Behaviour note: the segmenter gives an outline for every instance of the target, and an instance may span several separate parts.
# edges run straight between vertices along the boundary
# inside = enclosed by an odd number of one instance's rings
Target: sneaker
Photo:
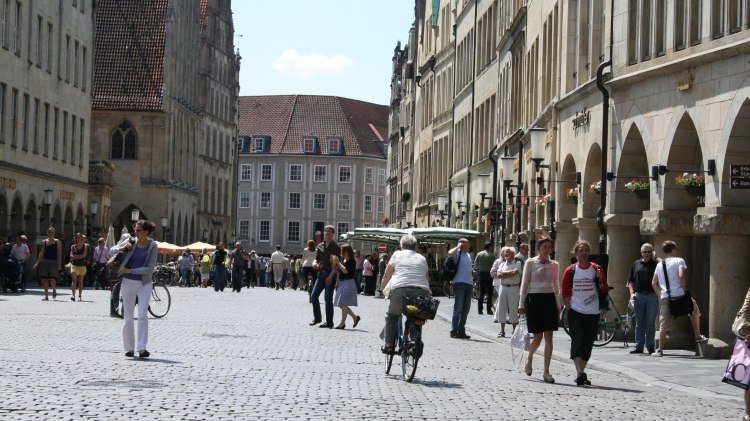
[[[649,348],[648,347],[647,352],[649,355],[654,353],[654,348]]]
[[[703,335],[701,335],[695,339],[695,343],[704,343],[708,341],[708,338]]]
[[[661,349],[650,354],[651,357],[663,357],[663,352]]]
[[[643,349],[639,349],[637,348],[632,350],[628,353],[633,354],[642,354],[644,353]]]
[[[587,381],[590,385],[590,382],[588,382],[587,376],[585,372],[583,372],[578,374],[575,380],[576,385],[578,386],[582,386],[586,385]]]

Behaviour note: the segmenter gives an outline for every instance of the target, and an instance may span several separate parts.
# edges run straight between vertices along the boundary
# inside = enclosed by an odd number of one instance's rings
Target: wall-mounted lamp
[[[535,170],[539,170],[541,168],[550,168],[549,164],[542,165],[541,163],[544,159],[546,144],[546,137],[547,129],[536,127],[530,129],[529,132],[531,148],[531,158],[535,165]]]
[[[140,210],[136,208],[131,211],[131,219],[133,222],[137,222],[140,218]]]

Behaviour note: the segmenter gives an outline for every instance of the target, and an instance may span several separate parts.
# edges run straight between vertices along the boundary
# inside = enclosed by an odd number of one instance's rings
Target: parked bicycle
[[[627,335],[632,325],[633,315],[630,305],[625,316],[619,312],[610,294],[607,294],[607,308],[600,310],[600,318],[596,338],[593,345],[599,347],[606,345],[612,341],[616,335],[622,335],[624,347],[628,347],[627,339]],[[568,308],[564,306],[561,315],[562,326],[565,332],[570,336],[568,321]],[[609,291],[615,288],[610,286]]]
[[[385,373],[390,374],[393,360],[395,355],[400,355],[401,359],[402,373],[403,379],[408,382],[412,381],[415,375],[419,359],[421,358],[424,348],[424,344],[422,340],[422,327],[427,320],[433,320],[436,314],[440,301],[436,299],[429,299],[421,296],[415,297],[404,296],[404,308],[402,312],[402,317],[399,319],[397,333],[397,350],[391,354],[386,354],[385,357],[386,368]],[[405,320],[402,327],[402,321],[405,315]]]
[[[148,310],[151,315],[156,318],[162,318],[167,314],[171,307],[171,296],[167,287],[163,283],[154,281],[152,284],[151,296],[148,305]],[[120,293],[121,283],[121,278],[113,281],[111,289],[110,308],[110,314],[123,319],[124,316],[123,300]],[[136,299],[136,305],[138,305],[137,297]]]

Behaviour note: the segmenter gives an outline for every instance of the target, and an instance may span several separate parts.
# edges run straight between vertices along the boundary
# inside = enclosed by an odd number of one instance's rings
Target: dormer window
[[[328,153],[331,154],[342,154],[343,152],[342,138],[329,138],[327,139],[328,147]]]
[[[253,152],[256,153],[260,153],[264,151],[265,145],[265,138],[260,137],[256,137],[254,138],[253,139]]]
[[[318,138],[314,137],[309,136],[311,137],[303,137],[302,142],[302,150],[304,154],[312,154],[316,152],[316,147],[317,139]]]

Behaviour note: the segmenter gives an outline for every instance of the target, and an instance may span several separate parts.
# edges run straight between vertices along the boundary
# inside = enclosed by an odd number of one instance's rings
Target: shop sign
[[[750,165],[730,165],[730,176],[733,177],[746,178],[750,178]]]
[[[746,178],[738,177],[730,177],[730,189],[750,189],[750,179]]]
[[[1,177],[0,178],[0,187],[4,188],[15,189],[16,189],[16,180],[11,178]]]
[[[64,200],[75,201],[75,193],[73,192],[64,191],[60,191],[60,199]]]

